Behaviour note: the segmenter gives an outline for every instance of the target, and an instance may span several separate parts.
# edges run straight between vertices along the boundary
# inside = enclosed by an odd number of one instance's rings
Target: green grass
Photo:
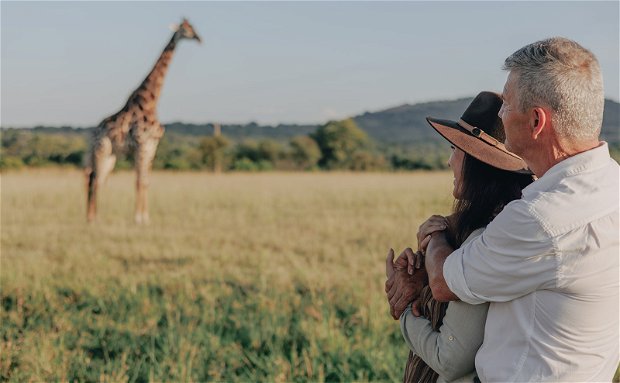
[[[389,247],[399,249],[413,245],[418,224],[430,214],[449,211],[451,178],[447,173],[389,174],[250,174],[154,173],[150,189],[151,225],[144,227],[133,225],[133,173],[115,173],[101,192],[99,220],[90,226],[85,223],[84,181],[80,172],[49,170],[2,174],[1,321],[0,378],[6,381],[354,381],[400,381],[408,352],[396,324],[390,317],[383,292],[385,255]]]

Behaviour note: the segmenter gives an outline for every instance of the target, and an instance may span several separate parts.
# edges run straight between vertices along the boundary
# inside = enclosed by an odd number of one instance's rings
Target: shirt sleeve
[[[483,341],[484,327],[488,308],[488,304],[482,305],[472,305],[462,302],[450,302],[439,331],[433,331],[429,320],[422,317],[414,317],[410,310],[406,310],[400,318],[401,331],[407,344],[412,351],[419,356],[435,371],[447,381],[453,381],[470,373],[475,370],[475,356]]]
[[[536,290],[556,287],[557,279],[558,261],[552,239],[544,229],[539,220],[529,209],[529,205],[523,199],[509,203],[504,209],[487,227],[483,234],[468,244],[454,251],[446,260],[443,267],[444,278],[450,290],[463,301],[472,304],[487,302],[505,302],[518,298]]]

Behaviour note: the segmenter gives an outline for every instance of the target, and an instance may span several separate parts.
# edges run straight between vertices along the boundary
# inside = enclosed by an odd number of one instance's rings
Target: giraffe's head
[[[194,39],[201,43],[201,39],[187,19],[184,18],[179,26],[175,26],[175,32],[179,39]]]

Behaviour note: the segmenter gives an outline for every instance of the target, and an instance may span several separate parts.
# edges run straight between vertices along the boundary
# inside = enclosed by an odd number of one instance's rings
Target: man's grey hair
[[[591,52],[572,40],[559,37],[554,37],[527,45],[511,55],[505,60],[503,69],[517,73],[517,83],[518,103],[522,113],[535,106],[545,106],[553,110],[552,123],[557,134],[566,138],[587,139],[599,137],[602,124],[604,101],[603,83],[599,63]]]

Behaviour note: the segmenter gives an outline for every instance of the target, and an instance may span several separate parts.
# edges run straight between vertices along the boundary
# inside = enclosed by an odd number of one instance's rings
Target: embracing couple
[[[449,164],[454,174],[454,209],[448,217],[433,215],[419,227],[417,251],[406,249],[395,259],[391,249],[386,264],[386,290],[392,316],[400,321],[402,334],[410,350],[404,373],[405,382],[490,381],[494,382],[557,381],[611,381],[619,361],[619,182],[620,167],[610,156],[607,143],[599,141],[604,105],[603,83],[598,62],[592,53],[573,41],[563,38],[552,38],[525,46],[508,57],[503,64],[509,75],[501,95],[483,91],[472,102],[458,121],[428,118],[429,124],[453,146]]]

